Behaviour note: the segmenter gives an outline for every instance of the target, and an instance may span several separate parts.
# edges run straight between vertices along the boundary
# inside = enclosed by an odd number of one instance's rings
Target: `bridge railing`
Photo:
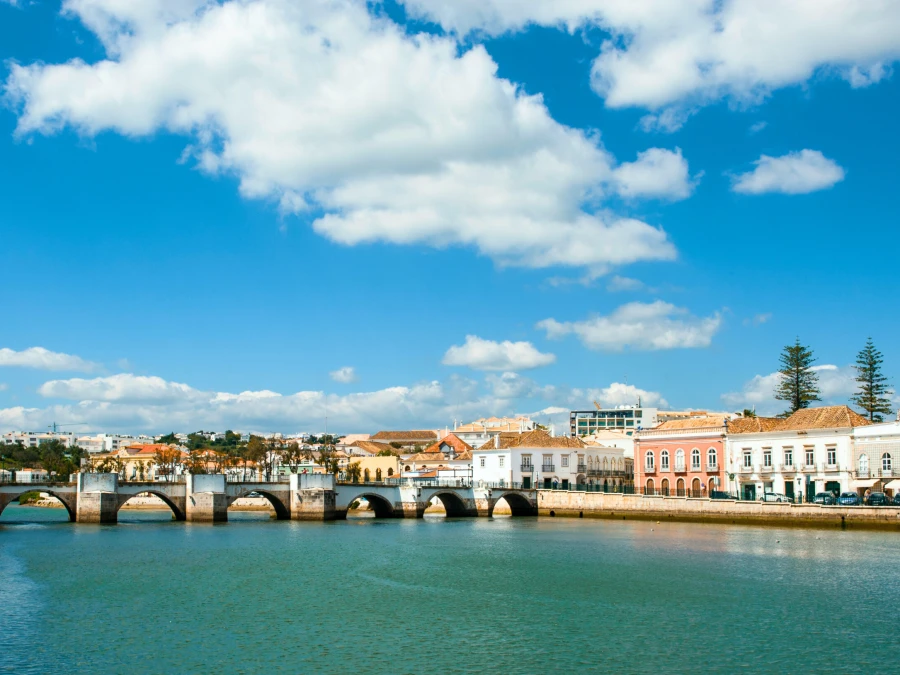
[[[264,475],[260,476],[249,472],[246,474],[226,474],[226,483],[289,483],[291,479],[287,476],[280,476],[276,475],[266,476]]]
[[[360,481],[356,482],[345,480],[338,480],[337,485],[354,486],[381,487],[418,487],[441,488],[453,488],[468,489],[472,487],[472,482],[466,479],[418,479],[391,478],[381,481]]]

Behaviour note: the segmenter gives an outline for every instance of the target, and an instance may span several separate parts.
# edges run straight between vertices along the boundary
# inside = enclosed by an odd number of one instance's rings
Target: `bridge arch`
[[[54,498],[62,504],[65,508],[70,522],[76,522],[76,498],[74,493],[61,495],[54,492],[43,487],[35,488],[26,483],[22,487],[21,491],[10,493],[4,493],[0,499],[0,516],[8,504],[19,499],[24,494],[31,492],[38,492],[46,494]]]
[[[448,518],[455,517],[464,517],[473,515],[470,510],[466,505],[464,500],[454,491],[449,490],[437,492],[431,496],[431,500],[436,499],[440,500],[443,505]]]
[[[176,521],[185,521],[186,517],[184,509],[174,502],[163,492],[152,489],[149,489],[139,493],[128,495],[119,495],[119,503],[117,512],[122,509],[125,504],[133,498],[147,494],[150,494],[162,500],[165,504],[172,512],[173,516]]]
[[[512,516],[537,516],[537,506],[519,492],[510,492],[505,492],[496,499],[492,501],[489,516],[493,517],[493,511],[497,504],[501,499],[505,500],[510,510]]]
[[[368,503],[371,510],[374,511],[376,518],[389,518],[394,517],[394,508],[388,499],[374,492],[362,492],[347,501],[348,507],[360,499],[365,499]]]
[[[252,494],[256,494],[265,498],[273,508],[275,512],[277,520],[289,520],[291,516],[290,511],[290,505],[285,503],[276,495],[263,489],[256,488],[243,491],[235,497],[228,501],[229,508],[238,498],[246,497]]]

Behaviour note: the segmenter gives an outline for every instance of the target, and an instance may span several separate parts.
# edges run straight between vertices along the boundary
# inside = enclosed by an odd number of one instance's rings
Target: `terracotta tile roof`
[[[784,421],[779,418],[757,417],[750,417],[746,418],[739,418],[729,421],[727,428],[728,434],[756,433],[775,430]]]
[[[471,453],[474,448],[452,432],[442,439],[425,448],[421,454],[432,453],[438,453],[442,452],[441,447],[446,444],[452,447],[455,451],[457,455],[467,452]]]
[[[583,448],[587,445],[579,438],[563,437],[553,437],[547,431],[539,430],[521,434],[499,434],[499,444],[492,440],[482,445],[480,449],[488,450],[497,448],[498,445],[500,449],[516,447],[531,448]]]
[[[736,419],[728,423],[728,435],[736,434],[765,432],[770,431],[797,431],[813,429],[850,428],[857,426],[868,426],[871,422],[851,409],[846,405],[803,409],[796,412],[787,418],[766,418],[760,417]]]
[[[705,428],[724,427],[724,417],[697,417],[693,418],[667,421],[645,431],[650,431],[683,430]]]
[[[381,431],[371,437],[370,441],[427,441],[432,442],[438,439],[438,434],[432,430],[411,430],[409,431]]]
[[[850,428],[856,426],[866,426],[872,423],[845,405],[798,410],[789,417],[783,420],[778,430],[793,430],[839,428]]]
[[[349,448],[358,448],[376,455],[380,452],[387,451],[394,455],[398,454],[396,449],[385,443],[380,443],[368,441],[356,441],[347,446]]]
[[[172,446],[165,444],[136,444],[127,446],[123,449],[130,455],[145,454],[154,454],[160,451],[171,449]]]

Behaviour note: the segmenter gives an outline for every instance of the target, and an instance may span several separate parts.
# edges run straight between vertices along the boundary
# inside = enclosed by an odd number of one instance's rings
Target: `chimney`
[[[495,449],[499,449],[499,432],[494,438],[494,445]]]

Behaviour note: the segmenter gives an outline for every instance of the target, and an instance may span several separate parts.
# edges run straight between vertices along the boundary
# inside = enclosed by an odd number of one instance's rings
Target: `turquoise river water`
[[[231,513],[228,525],[195,525],[170,521],[168,512],[121,512],[118,526],[94,526],[63,523],[64,511],[10,505],[0,519],[0,673],[534,673],[546,671],[637,673],[900,673],[900,535],[891,533],[640,522],[530,518],[389,520],[359,519],[333,523],[277,522],[262,514]]]

